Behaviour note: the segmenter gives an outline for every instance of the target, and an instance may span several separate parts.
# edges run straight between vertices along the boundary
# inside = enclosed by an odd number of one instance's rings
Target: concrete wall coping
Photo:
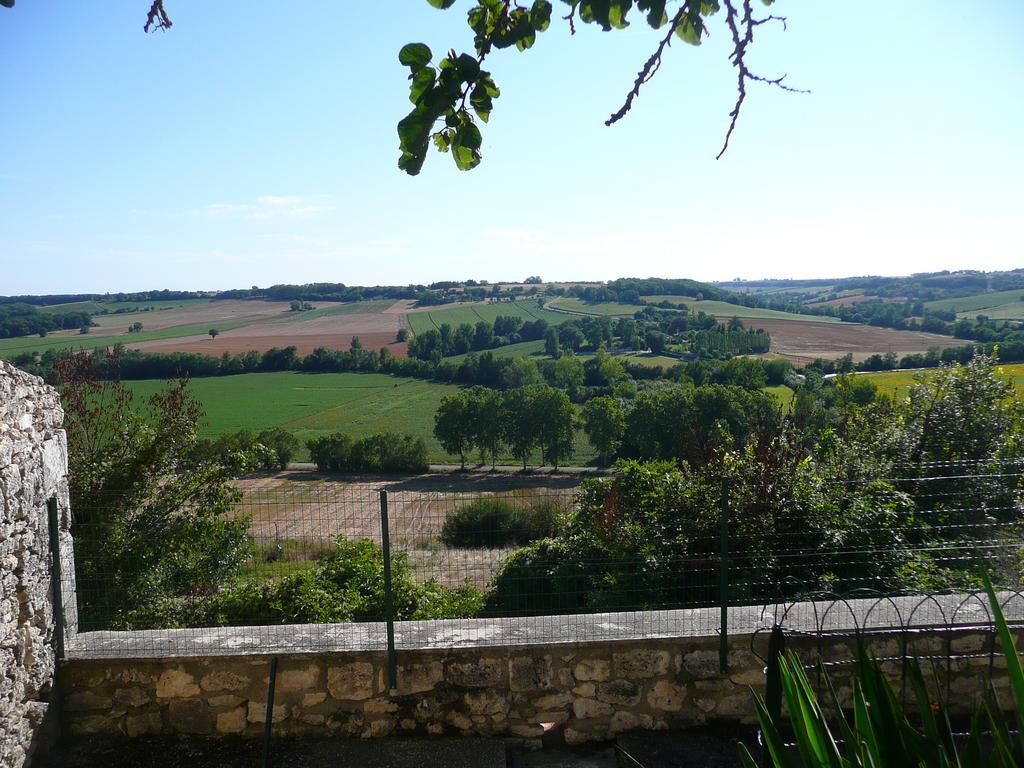
[[[396,647],[400,650],[485,648],[718,637],[719,611],[715,608],[481,619],[468,619],[395,622]],[[107,631],[79,633],[71,638],[67,650],[70,659],[127,658],[181,658],[188,657],[386,651],[386,625],[382,622],[201,628],[136,631]],[[961,629],[985,626],[992,622],[984,594],[957,594],[885,598],[875,597],[733,607],[729,609],[729,635],[746,636],[770,629],[776,621],[791,631],[811,633],[865,630],[877,631],[945,627]],[[1024,595],[1009,592],[999,593],[1008,621],[1024,621]]]

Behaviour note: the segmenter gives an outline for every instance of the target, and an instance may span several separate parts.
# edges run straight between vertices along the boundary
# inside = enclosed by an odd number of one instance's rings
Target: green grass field
[[[525,300],[514,302],[499,302],[486,304],[458,305],[419,312],[412,312],[405,315],[413,334],[420,334],[432,329],[438,329],[442,323],[447,323],[454,327],[464,322],[473,325],[482,320],[492,323],[499,316],[512,316],[521,317],[525,321],[544,319],[550,324],[559,324],[572,318],[563,313],[554,312],[538,307],[536,301]]]
[[[426,440],[431,463],[449,463],[455,460],[444,452],[433,436],[434,415],[443,396],[459,391],[457,386],[379,374],[339,373],[308,374],[284,372],[194,379],[189,386],[205,410],[200,433],[204,437],[215,437],[223,433],[247,429],[255,431],[277,426],[295,434],[303,444],[299,459],[309,458],[304,444],[308,439],[339,431],[358,437],[384,431],[411,434]],[[147,380],[126,382],[140,403],[163,387],[164,381]],[[595,455],[581,431],[577,436],[575,462],[589,463]],[[505,456],[503,463],[515,463],[511,456]]]
[[[918,371],[886,371],[877,373],[861,374],[877,385],[878,393],[892,396],[900,396],[915,383],[915,377],[923,373]],[[997,370],[1011,380],[1020,395],[1024,396],[1024,364],[1017,364],[998,365]],[[927,375],[927,371],[923,372]]]
[[[707,314],[722,317],[731,317],[735,316],[741,318],[790,320],[806,322],[840,322],[838,318],[825,316],[805,315],[768,309],[747,307],[716,300],[697,300],[685,297],[673,296],[644,296],[645,300],[652,304],[667,301],[674,304],[685,304],[690,311],[702,311]]]
[[[1024,319],[1024,288],[1014,290],[982,293],[960,298],[939,300],[926,303],[924,308],[938,310],[954,310],[959,317],[966,317],[972,319],[977,315],[986,315],[993,319]]]
[[[397,378],[382,374],[334,373],[306,374],[295,372],[279,372],[193,379],[189,387],[203,405],[205,415],[201,423],[201,437],[211,437],[241,429],[258,430],[278,426],[295,434],[303,444],[302,457],[308,456],[304,444],[307,439],[337,431],[344,431],[356,437],[383,431],[403,432],[423,437],[429,443],[432,461],[441,461],[447,458],[432,436],[434,414],[442,397],[457,391],[459,387],[413,379]],[[164,386],[163,380],[126,381],[138,399],[147,398]]]
[[[554,310],[570,313],[599,316],[626,317],[632,317],[638,311],[642,310],[643,306],[617,303],[589,303],[577,298],[560,298],[549,302],[546,306]]]
[[[200,426],[201,437],[215,437],[223,433],[246,429],[258,432],[269,427],[282,427],[297,436],[302,444],[298,460],[309,459],[305,444],[309,439],[339,431],[358,437],[384,431],[410,434],[425,439],[431,463],[452,463],[457,460],[445,453],[432,435],[435,413],[442,397],[459,391],[458,386],[378,374],[354,373],[318,373],[278,372],[192,379],[189,387],[206,411]],[[165,387],[163,380],[126,381],[140,407],[151,395]],[[593,462],[596,454],[580,429],[576,435],[572,464],[583,465]],[[792,390],[784,386],[767,388],[787,409],[793,397]],[[499,460],[510,465],[518,462],[507,454]],[[533,463],[539,463],[539,453]]]
[[[491,352],[495,357],[502,358],[529,357],[546,357],[545,352],[545,342],[541,340],[530,341],[507,345],[493,348],[487,351]],[[446,358],[445,360],[458,363],[465,359],[469,353],[461,355],[457,355]]]

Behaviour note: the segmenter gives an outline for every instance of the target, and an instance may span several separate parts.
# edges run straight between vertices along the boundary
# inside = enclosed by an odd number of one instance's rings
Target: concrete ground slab
[[[619,768],[614,748],[606,746],[598,748],[569,750],[563,749],[545,749],[531,752],[523,751],[512,751],[510,755],[509,768]]]
[[[271,744],[269,768],[507,768],[506,746],[501,741],[463,738],[421,740],[385,739],[369,741],[341,740],[274,740]],[[261,744],[259,740],[173,741],[144,739],[108,743],[79,737],[72,748],[56,751],[35,764],[35,768],[170,768],[252,768],[261,764]]]
[[[642,766],[662,768],[738,768],[742,766],[739,754],[739,745],[741,741],[751,747],[757,744],[756,733],[752,731],[747,732],[734,730],[731,734],[693,734],[685,732],[635,732],[621,736],[618,741],[619,746]]]

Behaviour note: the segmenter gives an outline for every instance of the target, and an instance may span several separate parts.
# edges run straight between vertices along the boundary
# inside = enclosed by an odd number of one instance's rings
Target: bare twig
[[[785,74],[776,78],[766,78],[751,71],[747,65],[745,58],[748,46],[753,42],[754,28],[770,21],[778,21],[786,28],[786,17],[769,16],[762,19],[753,19],[751,0],[742,0],[742,18],[737,11],[733,0],[724,0],[726,11],[726,22],[733,39],[734,50],[730,57],[737,70],[737,99],[730,114],[730,123],[721,149],[715,158],[719,160],[728,148],[730,139],[735,129],[746,95],[746,81],[758,82],[777,87],[788,92],[799,93],[808,93],[809,91],[784,85]]]
[[[663,37],[654,53],[648,58],[635,79],[634,84],[622,106],[605,122],[605,126],[610,126],[624,117],[631,110],[634,99],[638,96],[643,85],[650,81],[660,68],[662,58],[665,48],[671,44],[671,38],[675,31],[686,15],[687,8],[684,4],[678,9],[669,26],[667,34]]]
[[[562,18],[568,21],[571,35],[576,35],[575,22],[575,18],[578,6],[578,2],[572,2],[570,13]]]
[[[163,6],[163,0],[153,0],[153,2],[147,16],[147,20],[144,26],[144,32],[148,33],[152,31],[170,29],[173,25]]]

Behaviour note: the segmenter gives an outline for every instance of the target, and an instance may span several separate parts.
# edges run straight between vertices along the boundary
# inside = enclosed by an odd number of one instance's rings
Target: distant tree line
[[[379,373],[458,384],[481,385],[500,390],[545,383],[565,390],[576,403],[617,390],[621,396],[633,396],[639,387],[650,387],[669,382],[730,383],[754,388],[785,383],[793,368],[787,361],[755,358],[683,361],[669,367],[645,365],[614,356],[602,348],[585,360],[567,351],[557,359],[536,360],[531,357],[500,357],[489,351],[468,354],[460,360],[425,361],[395,356],[385,347],[378,351],[364,349],[356,336],[348,351],[319,348],[301,357],[294,346],[236,354],[225,353],[219,357],[195,353],[151,353],[115,346],[109,354],[105,348],[92,354],[93,375],[103,380],[163,379],[187,376],[192,378],[281,371]],[[62,358],[74,353],[48,350],[38,357],[25,353],[14,358],[15,365],[53,381],[53,370]]]
[[[992,358],[1003,363],[1024,361],[1024,334],[1017,334],[1015,338],[1000,342],[969,344],[941,349],[933,348],[924,353],[914,353],[898,356],[894,353],[874,354],[856,363],[850,353],[834,360],[817,359],[805,365],[805,370],[826,374],[839,374],[855,372],[873,372],[900,369],[934,368],[943,365],[959,363],[964,364],[979,355]]]
[[[408,355],[421,360],[439,362],[443,358],[529,341],[544,340],[546,354],[556,359],[564,352],[595,351],[600,348],[642,351],[648,350],[656,354],[667,353],[670,343],[684,348],[693,357],[725,358],[734,355],[764,353],[770,349],[770,335],[762,329],[746,329],[740,319],[734,318],[724,325],[703,312],[690,313],[684,307],[669,309],[646,307],[633,317],[586,316],[574,318],[553,327],[543,319],[527,320],[518,316],[497,316],[493,322],[481,320],[474,324],[463,323],[456,326],[446,323],[417,335],[409,342]]]
[[[0,338],[10,338],[37,335],[44,336],[51,331],[79,329],[93,324],[88,312],[79,311],[67,312],[43,312],[31,304],[20,303],[0,303]]]
[[[690,382],[641,393],[632,399],[605,395],[589,399],[579,415],[564,390],[541,384],[501,391],[475,386],[443,398],[435,417],[434,434],[445,451],[458,458],[464,468],[468,458],[477,452],[482,463],[494,464],[499,456],[507,452],[519,458],[525,469],[532,454],[539,450],[542,463],[557,467],[573,454],[578,426],[582,428],[604,463],[620,457],[647,460],[677,460],[705,464],[715,452],[727,447],[742,447],[749,436],[758,431],[778,429],[784,417],[780,404],[768,393],[739,386],[710,383],[697,386]]]
[[[602,286],[572,286],[564,293],[592,303],[616,302],[631,305],[646,305],[645,296],[663,295],[688,297],[700,300],[715,300],[746,307],[768,309],[806,315],[837,318],[843,321],[904,330],[916,330],[992,343],[1021,328],[1017,321],[996,322],[983,317],[981,321],[957,320],[953,311],[926,309],[925,302],[943,298],[959,297],[989,290],[1010,290],[1024,286],[1024,270],[1002,273],[941,273],[904,278],[850,278],[837,281],[843,288],[870,291],[877,297],[842,306],[823,304],[807,305],[806,301],[817,298],[820,294],[783,293],[780,298],[753,292],[737,293],[694,281],[651,278],[642,280],[630,278],[619,279]]]
[[[498,455],[506,450],[519,459],[525,469],[534,451],[539,449],[542,462],[557,467],[573,454],[576,423],[575,410],[565,391],[545,384],[532,384],[500,392],[480,385],[443,398],[435,417],[434,435],[446,451],[459,457],[463,469],[472,450],[478,451],[482,462],[496,463]]]

